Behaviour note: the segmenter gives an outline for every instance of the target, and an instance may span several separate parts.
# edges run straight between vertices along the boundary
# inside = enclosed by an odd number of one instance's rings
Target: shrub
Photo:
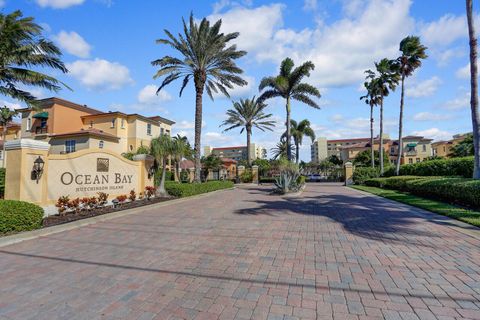
[[[400,177],[378,178],[368,180],[364,183],[368,186],[405,191],[416,195],[456,204],[478,208],[480,207],[480,181],[458,177],[436,177],[414,176],[398,176]]]
[[[137,196],[135,191],[133,190],[131,190],[128,197],[131,202],[132,200],[132,202],[136,200]]]
[[[275,177],[260,177],[259,179],[259,183],[275,183]]]
[[[70,200],[69,197],[70,196],[60,196],[55,205],[58,209],[59,213],[61,214],[68,208],[68,204]]]
[[[98,203],[101,205],[105,205],[107,202],[109,194],[103,192],[99,192],[97,193],[98,195]]]
[[[471,178],[473,174],[474,161],[473,157],[465,157],[461,158],[439,159],[425,161],[413,164],[405,164],[400,167],[400,175],[423,176],[461,176],[467,178]],[[396,170],[392,167],[385,171],[384,176],[393,176]]]
[[[241,181],[244,183],[251,183],[253,180],[253,175],[251,171],[249,170],[245,170],[240,176]]]
[[[156,186],[160,185],[162,174],[163,169],[160,167],[155,171],[154,176],[154,185]],[[165,181],[174,181],[174,175],[173,171],[170,171],[166,170],[165,175]]]
[[[296,183],[297,181],[297,185],[301,186],[306,183],[306,177],[302,175],[298,177]]]
[[[356,167],[353,173],[352,179],[355,184],[364,184],[366,180],[374,178],[378,178],[380,176],[380,172],[378,168],[366,167]]]
[[[40,228],[44,213],[42,208],[36,205],[26,202],[13,200],[0,200],[0,234],[32,230]]]
[[[2,198],[4,197],[5,187],[5,168],[0,168],[0,198]]]
[[[117,199],[119,203],[122,203],[126,201],[128,197],[127,195],[120,195],[116,197],[116,201]]]
[[[151,186],[146,186],[145,189],[145,197],[148,201],[149,200],[152,198],[155,193],[155,187]]]
[[[171,196],[180,197],[185,197],[205,193],[223,189],[232,188],[234,185],[232,181],[210,181],[203,183],[186,183],[170,182],[166,182],[165,185],[166,190]]]

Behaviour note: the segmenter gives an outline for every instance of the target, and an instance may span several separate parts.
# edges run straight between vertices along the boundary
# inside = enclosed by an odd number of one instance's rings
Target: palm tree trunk
[[[373,105],[370,105],[370,131],[371,137],[370,135],[370,140],[371,148],[370,146],[371,154],[371,165],[373,169],[375,167],[374,150],[374,124],[373,109]]]
[[[251,150],[250,152],[251,137],[252,129],[247,126],[246,130],[247,136],[247,162],[250,167],[251,164]]]
[[[380,175],[384,175],[384,158],[383,139],[383,96],[381,97],[380,106],[380,116],[379,123],[380,121],[379,136],[380,134],[379,141],[379,155],[380,171]]]
[[[296,158],[296,164],[299,164],[299,147],[300,147],[298,142],[295,143],[296,147],[296,156],[295,154]]]
[[[201,182],[201,140],[202,118],[202,106],[203,108],[202,99],[205,82],[200,79],[201,75],[195,76],[196,103],[195,114],[195,136],[194,140],[195,162],[195,173],[194,180],[197,184]]]
[[[181,159],[176,159],[175,170],[175,177],[176,181],[180,181],[180,163]]]
[[[4,123],[3,126],[3,143],[2,160],[2,167],[5,168],[6,162],[6,151],[5,146],[6,142],[7,128],[7,123]]]
[[[162,174],[160,183],[156,191],[158,195],[162,196],[166,196],[167,194],[166,190],[165,189],[166,168],[166,157],[164,156],[162,160]]]
[[[287,97],[286,108],[286,137],[287,157],[288,161],[291,161],[291,150],[290,141],[291,137],[290,114],[291,109],[290,106],[290,97]]]
[[[470,55],[471,90],[471,101],[470,99],[472,118],[473,135],[474,153],[474,168],[473,179],[480,179],[480,113],[478,107],[478,90],[477,75],[478,71],[477,66],[477,42],[474,25],[473,16],[473,8],[472,0],[466,0],[466,4],[468,27],[469,33]]]
[[[398,177],[400,169],[401,161],[401,160],[403,156],[403,141],[402,136],[403,124],[403,120],[404,98],[404,86],[405,76],[406,75],[402,74],[401,83],[401,99],[400,106],[399,125],[398,146],[398,151],[396,169],[395,173]]]

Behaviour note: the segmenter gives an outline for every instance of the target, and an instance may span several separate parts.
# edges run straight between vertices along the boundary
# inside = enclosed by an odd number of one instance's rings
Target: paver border
[[[427,214],[442,217],[442,219],[447,219],[451,225],[444,225],[447,227],[479,240],[480,240],[480,228],[452,218],[447,216],[441,215],[437,213],[420,208],[403,203],[390,199],[371,193],[361,190],[346,186],[344,187],[357,192],[369,196],[382,199],[383,200],[394,204],[398,206],[399,205],[406,208],[413,209],[412,211],[416,216],[421,217],[420,215],[424,215]]]
[[[223,189],[205,193],[183,198],[175,199],[157,203],[110,213],[88,218],[78,220],[62,224],[30,231],[23,232],[7,236],[0,237],[0,248],[9,245],[33,239],[74,229],[104,221],[110,220],[121,217],[137,213],[147,209],[151,209],[155,207],[163,207],[168,205],[172,205],[195,199],[211,196],[218,193],[234,190],[236,187]]]

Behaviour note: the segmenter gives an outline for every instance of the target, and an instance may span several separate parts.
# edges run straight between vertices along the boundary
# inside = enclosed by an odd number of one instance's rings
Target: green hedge
[[[0,168],[0,198],[2,198],[4,197],[5,187],[5,168]]]
[[[170,182],[170,181],[165,183],[165,187],[167,192],[172,196],[179,197],[186,197],[195,195],[214,191],[223,189],[232,188],[235,184],[231,181],[210,181],[203,183],[186,183]]]
[[[430,160],[412,164],[405,164],[400,167],[400,175],[421,176],[461,176],[467,178],[471,178],[473,174],[474,161],[473,157],[463,157],[459,158],[443,159]],[[384,176],[391,176],[395,175],[394,167],[390,167],[385,171]]]
[[[364,183],[368,186],[405,191],[416,195],[443,201],[476,208],[480,208],[480,180],[476,180],[458,177],[437,177],[405,176],[400,177],[378,178],[368,180]]]
[[[0,200],[0,234],[4,234],[37,229],[41,227],[44,212],[42,208],[36,205],[27,202],[12,200]]]
[[[356,167],[353,173],[352,179],[355,184],[364,184],[366,180],[379,177],[380,173],[379,168],[365,167]]]

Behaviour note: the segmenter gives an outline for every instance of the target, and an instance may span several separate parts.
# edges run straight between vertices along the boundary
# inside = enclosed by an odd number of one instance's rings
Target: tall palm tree
[[[287,159],[287,150],[291,149],[291,143],[288,143],[288,147],[287,145],[287,141],[286,139],[282,139],[281,141],[276,144],[276,146],[271,149],[271,150],[273,154],[273,159],[275,160],[285,158],[283,159]],[[295,156],[295,153],[292,155]]]
[[[379,98],[377,94],[376,83],[374,76],[374,71],[368,70],[364,72],[367,73],[366,82],[364,82],[364,86],[367,91],[366,95],[360,97],[360,100],[365,100],[365,102],[370,108],[370,141],[371,163],[371,167],[373,168],[375,167],[374,156],[374,117],[373,113],[374,107],[379,104]]]
[[[296,100],[314,108],[319,109],[319,105],[311,98],[314,97],[321,98],[319,90],[310,84],[300,82],[306,77],[309,77],[312,70],[314,70],[314,65],[312,62],[308,61],[299,66],[294,69],[294,63],[292,59],[287,58],[282,61],[280,68],[280,72],[278,76],[267,77],[263,78],[259,86],[259,90],[261,91],[267,88],[258,99],[262,102],[268,99],[279,97],[286,99],[286,137],[287,141],[290,141],[291,133],[290,118],[291,110],[291,99]],[[287,158],[290,162],[292,158],[292,152],[289,144],[287,146]]]
[[[182,139],[187,137],[181,137],[178,135],[172,138],[172,156],[174,160],[175,164],[175,173],[174,171],[176,181],[180,181],[180,177],[179,173],[180,169],[180,163],[187,153],[188,151],[187,152],[188,145],[187,147],[188,140]]]
[[[272,114],[263,113],[267,105],[259,102],[255,97],[248,99],[240,99],[239,101],[233,102],[233,109],[229,109],[226,113],[228,117],[220,126],[229,126],[223,131],[227,131],[241,127],[240,133],[246,131],[247,137],[247,159],[249,166],[252,160],[250,150],[252,130],[254,127],[262,131],[268,130],[272,131],[276,121],[270,120]]]
[[[477,40],[475,32],[473,13],[473,7],[472,0],[466,0],[466,8],[469,34],[470,56],[471,93],[471,102],[470,100],[472,117],[474,152],[474,168],[473,179],[480,179],[480,112],[478,106],[478,81],[477,77],[478,73],[477,64]]]
[[[18,113],[14,110],[12,110],[6,106],[5,106],[1,108],[0,109],[0,126],[2,126],[3,130],[2,134],[3,144],[3,149],[2,156],[3,154],[2,162],[4,169],[5,167],[5,161],[6,155],[5,150],[6,134],[7,136],[8,125],[13,121],[13,117]]]
[[[165,134],[163,134],[153,139],[152,139],[150,147],[151,149],[151,155],[154,157],[158,164],[161,164],[162,168],[162,174],[160,184],[158,185],[156,193],[161,196],[169,196],[165,188],[165,181],[167,160],[169,156],[171,156],[173,152],[173,145],[172,140],[170,136]]]
[[[299,164],[299,149],[303,142],[303,137],[305,136],[310,137],[313,143],[315,139],[315,133],[311,126],[310,121],[306,119],[303,120],[298,123],[292,119],[290,121],[291,130],[291,134],[295,147],[295,152],[296,164]],[[281,136],[286,138],[286,132]]]
[[[383,124],[384,98],[389,95],[390,91],[395,90],[400,78],[395,66],[395,62],[384,57],[379,63],[375,62],[376,72],[369,70],[366,71],[367,75],[365,79],[369,80],[370,96],[374,101],[374,105],[378,105],[380,108],[379,125],[379,154],[384,154],[383,137]],[[384,160],[382,156],[380,159],[380,174],[383,175],[384,171]],[[372,116],[373,109],[371,105],[371,126],[373,125],[373,114]],[[373,137],[371,140],[371,147],[373,151]],[[371,127],[372,136],[373,136],[373,130]],[[366,101],[367,104],[372,101],[367,102],[367,98]],[[375,164],[372,161],[372,166]],[[366,97],[364,95],[361,99]]]
[[[399,50],[402,52],[401,56],[397,58],[394,66],[401,78],[401,91],[400,110],[399,121],[398,152],[396,168],[396,175],[399,175],[400,166],[403,155],[403,141],[402,137],[403,125],[404,97],[404,86],[405,78],[411,76],[416,69],[420,67],[422,63],[421,60],[428,57],[426,53],[427,47],[421,44],[419,36],[408,36],[400,42]]]
[[[42,27],[34,22],[34,17],[23,17],[22,11],[15,11],[9,14],[0,13],[0,94],[13,98],[31,105],[33,105],[36,98],[29,92],[19,88],[24,86],[45,88],[56,92],[60,90],[62,85],[68,88],[65,84],[53,77],[38,71],[32,70],[32,68],[51,68],[66,73],[68,72],[64,64],[60,59],[61,55],[61,51],[53,43],[42,36]]]
[[[166,76],[157,91],[158,92],[173,81],[182,78],[183,82],[179,93],[180,97],[183,91],[191,79],[193,79],[196,95],[195,118],[195,181],[200,183],[201,175],[201,137],[203,97],[204,89],[213,101],[213,94],[219,92],[229,97],[228,89],[232,89],[234,85],[243,86],[248,83],[238,75],[244,72],[233,62],[247,53],[236,49],[236,45],[230,45],[229,42],[237,38],[239,33],[224,34],[220,32],[222,21],[219,20],[211,26],[209,21],[204,17],[198,25],[191,14],[189,25],[183,19],[183,34],[179,34],[177,38],[167,30],[165,30],[168,39],[158,39],[156,43],[168,45],[180,53],[182,58],[167,56],[153,61],[151,65],[160,67],[153,79]]]

